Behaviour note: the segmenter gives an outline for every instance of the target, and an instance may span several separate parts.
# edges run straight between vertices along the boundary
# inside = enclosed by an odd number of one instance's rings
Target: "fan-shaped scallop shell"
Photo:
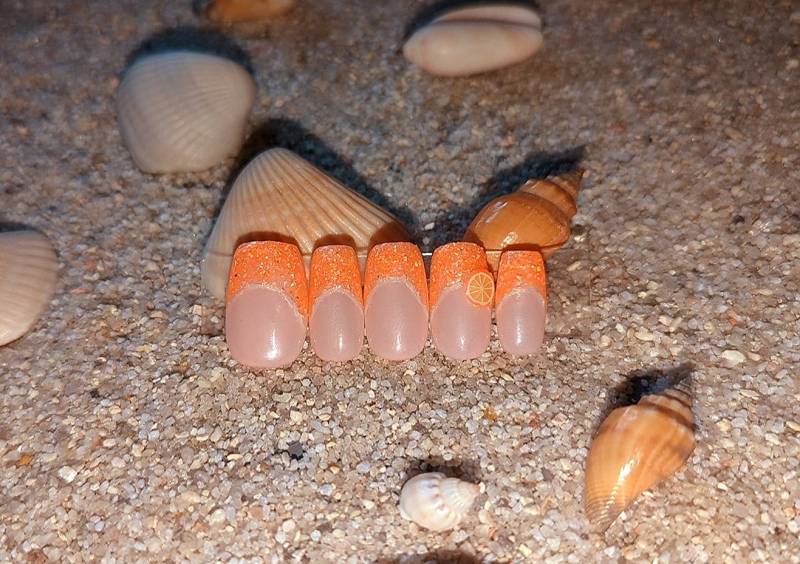
[[[541,20],[536,12],[526,7],[512,4],[486,4],[457,9],[445,13],[414,33],[404,45],[403,51],[406,58],[429,73],[442,76],[460,76],[489,71],[519,62],[535,54],[542,46]]]
[[[209,54],[185,51],[177,51],[146,56],[132,65],[119,86],[117,98],[118,119],[122,136],[137,166],[145,172],[161,173],[204,170],[235,154],[242,145],[248,116],[255,99],[256,87],[251,75],[240,65],[226,58]]]
[[[468,513],[475,500],[481,491],[480,485],[471,483],[455,478],[447,477],[441,473],[436,472],[417,475],[404,484],[400,494],[399,508],[403,518],[410,520],[423,527],[435,531],[444,531],[456,527]]]
[[[689,383],[685,381],[679,385],[659,393],[645,396],[635,405],[616,409],[605,419],[592,443],[586,463],[585,505],[589,522],[599,530],[604,530],[644,491],[656,485],[681,468],[692,452],[695,444]]]
[[[285,149],[271,149],[261,154],[248,164],[235,181],[205,248],[201,271],[203,284],[215,297],[224,297],[230,263],[235,247],[244,242],[254,240],[277,240],[296,244],[307,259],[317,246],[333,244],[351,245],[362,254],[377,243],[407,241],[409,236],[406,230],[392,215],[324,173],[297,155]]]
[[[0,346],[15,340],[23,335],[32,327],[43,311],[52,297],[57,280],[58,262],[53,247],[46,237],[33,230],[25,230],[0,233]]]

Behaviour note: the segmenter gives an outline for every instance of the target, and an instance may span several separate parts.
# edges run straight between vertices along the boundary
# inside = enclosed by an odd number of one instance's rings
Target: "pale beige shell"
[[[29,230],[0,233],[0,347],[21,337],[33,326],[48,304],[55,290],[58,268],[58,261],[54,250],[49,240],[38,232]]]
[[[400,494],[399,509],[402,517],[432,531],[443,531],[451,529],[457,526],[469,512],[476,498],[481,492],[481,486],[454,478],[450,478],[441,473],[436,472],[417,475],[405,483]]]
[[[462,8],[447,12],[413,34],[404,45],[403,53],[408,60],[431,74],[442,76],[461,76],[490,71],[520,62],[536,53],[542,46],[541,20],[535,11],[519,5],[488,4]]]
[[[244,23],[259,23],[266,22],[290,10],[295,4],[297,0],[210,0],[205,7],[205,13],[207,18],[214,22],[227,24]]]
[[[681,468],[692,452],[695,444],[691,403],[688,381],[660,393],[645,396],[635,405],[616,409],[605,419],[592,443],[586,463],[585,506],[588,519],[596,529],[603,531],[644,491],[656,485]]]
[[[466,231],[464,239],[481,245],[486,249],[491,268],[496,269],[501,250],[539,250],[546,258],[566,243],[571,233],[571,220],[577,211],[576,202],[582,179],[583,170],[572,172],[535,181],[530,180],[513,193],[499,197],[489,202],[476,216]]]
[[[324,173],[297,155],[285,149],[271,149],[261,154],[248,164],[235,181],[205,248],[201,270],[203,286],[220,299],[224,297],[230,263],[235,248],[243,242],[255,240],[276,240],[297,244],[305,257],[310,257],[315,247],[332,244],[344,244],[352,246],[363,256],[368,249],[377,244],[386,242],[407,241],[409,236],[406,230],[392,215]]]
[[[147,56],[134,63],[124,76],[117,93],[118,120],[122,137],[136,164],[143,172],[164,173],[204,170],[237,153],[242,144],[249,114],[255,100],[256,86],[250,74],[240,65],[226,58],[203,53],[184,51],[176,51]]]

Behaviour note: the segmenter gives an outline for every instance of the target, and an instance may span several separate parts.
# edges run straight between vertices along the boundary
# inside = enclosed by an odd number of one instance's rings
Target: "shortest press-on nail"
[[[366,336],[371,350],[380,357],[391,360],[408,360],[421,352],[427,339],[428,321],[428,292],[423,260],[419,248],[410,243],[386,243],[375,246],[369,253],[366,264],[364,290]]]
[[[479,357],[487,348],[490,340],[492,299],[494,294],[494,281],[489,271],[484,250],[474,243],[458,242],[445,245],[435,250],[431,259],[430,291],[431,307],[431,335],[437,349],[450,358],[464,360]]]
[[[499,340],[503,349],[508,353],[517,356],[535,355],[542,345],[544,334],[546,307],[546,276],[544,263],[541,254],[536,251],[505,251],[501,257],[497,277],[496,312],[496,321]]]
[[[232,260],[226,296],[226,319],[225,324],[226,340],[232,356],[239,362],[252,368],[276,368],[289,366],[299,355],[305,339],[308,302],[308,290],[302,257],[296,245],[271,241],[259,241],[240,245],[236,250]]]
[[[362,347],[364,338],[364,318],[362,300],[360,269],[356,252],[352,247],[341,245],[330,245],[317,248],[311,258],[309,291],[311,308],[309,327],[310,342],[315,352],[321,359],[329,361],[348,361],[357,357]]]

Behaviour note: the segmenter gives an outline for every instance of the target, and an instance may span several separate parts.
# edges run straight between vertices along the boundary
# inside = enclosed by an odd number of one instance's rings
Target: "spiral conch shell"
[[[117,97],[118,120],[123,139],[137,166],[144,172],[163,173],[204,170],[235,154],[242,145],[248,116],[255,99],[256,87],[251,75],[240,65],[228,59],[210,54],[185,51],[175,51],[146,56],[135,63],[127,72],[119,87]]]
[[[637,404],[616,409],[602,423],[592,443],[586,463],[585,508],[590,523],[600,531],[604,530],[644,491],[656,485],[681,468],[692,452],[695,444],[689,382],[685,381],[677,386],[656,394],[646,395]]]
[[[32,229],[0,233],[0,347],[19,338],[31,328],[44,310],[53,295],[57,279],[58,261],[49,239]]]
[[[404,484],[400,494],[399,508],[402,517],[432,531],[443,531],[451,529],[457,526],[467,514],[475,500],[482,490],[481,486],[455,478],[447,477],[443,473],[434,472],[417,475]]]
[[[466,231],[464,240],[481,244],[487,251],[487,259],[495,271],[501,250],[538,250],[546,257],[566,243],[571,233],[571,220],[577,211],[576,201],[584,171],[579,170],[565,174],[548,177],[542,180],[529,180],[513,193],[499,197],[489,202],[476,216]]]
[[[460,8],[447,12],[413,34],[404,45],[403,52],[407,59],[431,74],[442,76],[462,76],[489,71],[519,62],[535,54],[542,46],[541,20],[536,12],[526,7],[512,4],[487,4]]]
[[[273,240],[296,244],[308,260],[315,248],[322,245],[341,244],[353,246],[363,259],[371,247],[379,243],[407,241],[410,235],[394,216],[324,173],[297,155],[285,149],[272,149],[262,153],[247,165],[237,178],[229,194],[205,248],[201,271],[203,284],[215,297],[224,298],[230,264],[235,248],[243,242],[255,240]]]

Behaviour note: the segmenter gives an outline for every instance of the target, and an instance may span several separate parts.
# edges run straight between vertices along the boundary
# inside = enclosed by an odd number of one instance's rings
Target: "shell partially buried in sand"
[[[215,297],[223,298],[231,259],[236,247],[245,241],[270,240],[294,243],[309,261],[315,248],[325,245],[340,244],[351,246],[362,255],[377,243],[407,241],[409,236],[406,230],[392,215],[324,173],[297,155],[285,149],[271,149],[261,154],[248,164],[235,181],[207,243],[201,267],[202,283]]]
[[[643,492],[663,481],[682,467],[694,449],[695,441],[689,382],[685,381],[677,386],[656,394],[646,395],[637,404],[615,409],[602,423],[591,445],[586,464],[585,493],[585,504],[587,516],[594,528],[602,532]]]
[[[146,56],[134,63],[124,76],[117,93],[118,120],[123,139],[137,166],[144,172],[163,173],[204,170],[235,154],[241,147],[249,114],[255,100],[256,88],[254,81],[245,68],[229,59],[209,54],[185,51],[175,51]]]
[[[412,521],[420,526],[433,531],[444,531],[456,527],[468,513],[481,491],[480,485],[449,477],[437,472],[417,475],[405,483],[400,494],[399,508],[402,517]]]
[[[59,265],[55,252],[50,242],[44,235],[32,230],[17,231],[0,233],[0,346],[16,340],[30,330],[45,309],[55,290]]]
[[[506,4],[487,4],[458,9],[445,13],[414,33],[404,45],[403,53],[408,60],[431,74],[442,76],[461,76],[490,71],[520,62],[535,54],[542,46],[541,20],[536,12],[523,6]]]

